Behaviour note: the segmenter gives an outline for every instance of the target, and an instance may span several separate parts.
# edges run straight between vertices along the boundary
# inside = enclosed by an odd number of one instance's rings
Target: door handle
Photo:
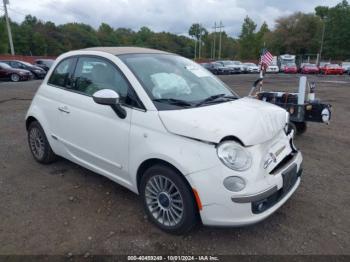
[[[58,110],[65,113],[69,114],[70,112],[67,106],[60,106],[59,108],[58,106]]]

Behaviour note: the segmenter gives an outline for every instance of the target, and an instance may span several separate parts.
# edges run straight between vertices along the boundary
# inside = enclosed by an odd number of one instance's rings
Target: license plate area
[[[287,169],[287,170],[282,173],[283,182],[283,186],[282,188],[283,194],[285,194],[289,192],[296,182],[298,177],[297,169],[297,165],[295,164],[294,164]]]

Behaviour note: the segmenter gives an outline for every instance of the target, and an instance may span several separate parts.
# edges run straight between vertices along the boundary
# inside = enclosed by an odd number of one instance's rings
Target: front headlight
[[[237,143],[233,141],[226,141],[218,145],[217,150],[217,154],[222,163],[231,169],[238,171],[243,171],[249,169],[251,165],[252,161],[251,155],[250,154],[244,147]]]

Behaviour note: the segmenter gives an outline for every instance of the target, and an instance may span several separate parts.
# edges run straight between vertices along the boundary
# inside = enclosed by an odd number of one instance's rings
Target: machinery
[[[271,103],[281,107],[290,113],[290,129],[294,129],[294,134],[301,134],[305,132],[307,128],[306,122],[316,122],[329,124],[331,117],[331,104],[322,103],[319,99],[315,99],[315,92],[316,84],[313,82],[308,83],[306,76],[300,77],[298,92],[296,93],[262,91],[262,77],[256,80],[249,94],[249,97],[253,95],[255,89],[260,85],[260,90],[254,95],[257,99]]]

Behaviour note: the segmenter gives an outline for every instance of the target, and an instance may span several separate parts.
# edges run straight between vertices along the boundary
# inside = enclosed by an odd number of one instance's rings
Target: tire
[[[48,141],[44,131],[39,122],[35,121],[29,124],[27,136],[29,147],[32,154],[35,160],[40,163],[45,164],[49,164],[53,162],[57,159],[57,157],[53,151]]]
[[[164,165],[154,165],[145,171],[141,179],[140,188],[140,193],[145,211],[150,221],[165,232],[178,235],[184,234],[190,231],[198,222],[198,209],[194,199],[193,193],[183,176],[173,169]]]
[[[12,82],[16,82],[20,81],[20,76],[18,74],[14,73],[12,75],[11,73],[10,79]]]
[[[306,122],[296,122],[293,124],[295,124],[297,132],[297,135],[300,135],[306,132],[307,128],[307,126]]]

